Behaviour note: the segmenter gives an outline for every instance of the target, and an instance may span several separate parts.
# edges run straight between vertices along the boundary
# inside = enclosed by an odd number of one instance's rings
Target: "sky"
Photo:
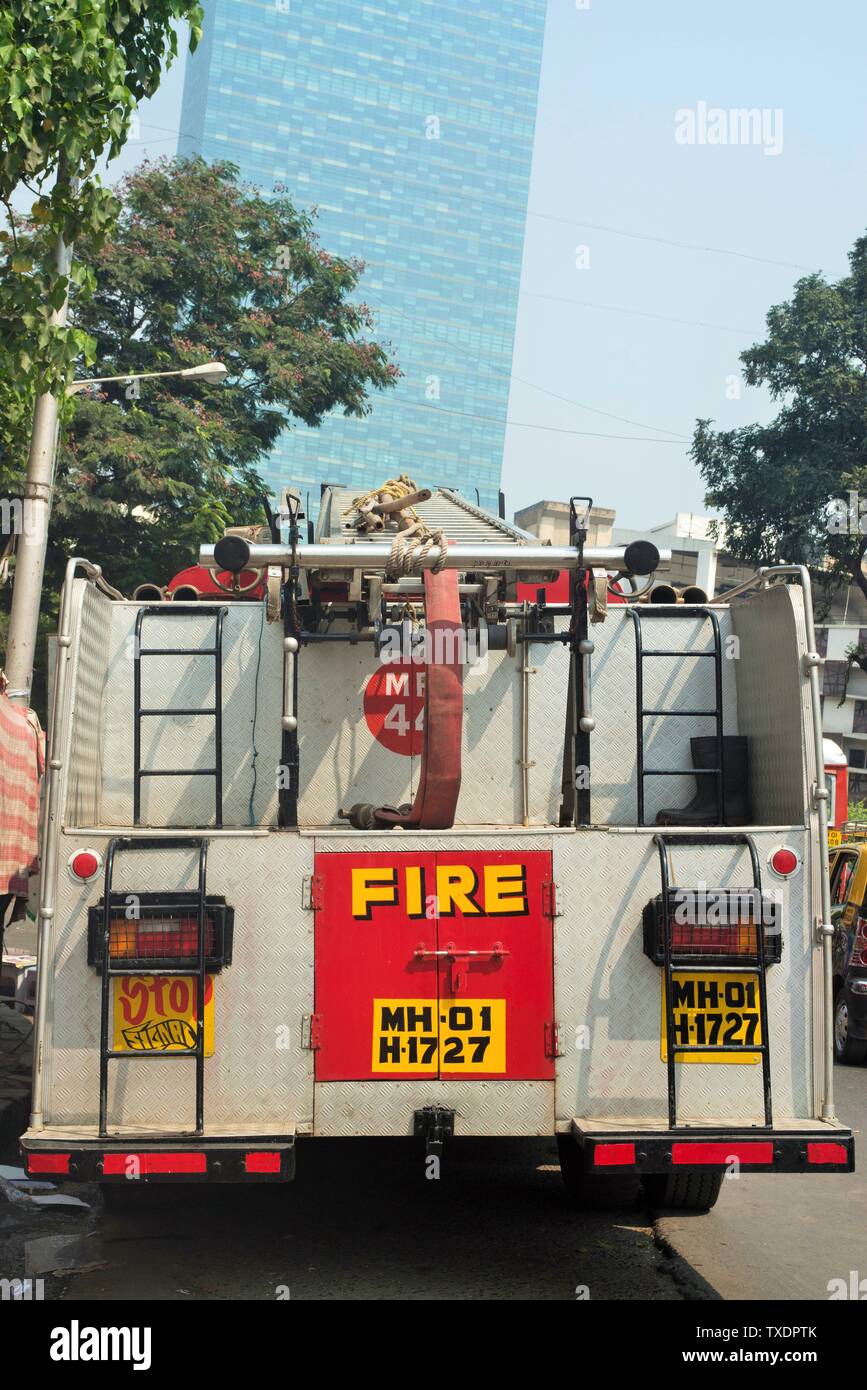
[[[709,417],[725,429],[771,418],[775,409],[764,392],[742,385],[738,354],[763,337],[766,310],[789,297],[798,277],[816,270],[834,280],[847,272],[847,251],[867,227],[867,104],[864,77],[867,7],[862,0],[726,0],[725,5],[687,0],[549,0],[503,472],[508,513],[537,500],[581,494],[617,511],[617,525],[638,529],[659,525],[679,511],[706,513],[703,483],[687,453],[696,418]],[[167,74],[158,94],[140,108],[140,135],[107,170],[110,179],[149,156],[174,154],[179,122],[185,56]],[[745,108],[765,114],[762,128],[748,133],[728,113]]]

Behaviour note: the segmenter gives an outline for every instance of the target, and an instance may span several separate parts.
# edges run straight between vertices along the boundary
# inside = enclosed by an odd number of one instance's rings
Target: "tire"
[[[700,1173],[660,1174],[644,1175],[643,1188],[649,1205],[655,1208],[700,1212],[708,1212],[714,1207],[719,1196],[724,1175],[720,1173]]]
[[[845,987],[841,984],[835,996],[833,1029],[835,1061],[845,1065],[856,1065],[862,1063],[867,1055],[867,1041],[853,1037],[849,1031],[848,1008],[845,991]]]
[[[582,1148],[570,1134],[558,1133],[556,1139],[562,1180],[571,1198],[580,1208],[601,1210],[634,1205],[639,1189],[639,1178],[633,1174],[604,1175],[585,1172]]]

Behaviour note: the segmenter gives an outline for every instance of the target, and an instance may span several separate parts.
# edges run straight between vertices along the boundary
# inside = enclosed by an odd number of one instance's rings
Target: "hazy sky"
[[[846,272],[846,251],[867,226],[867,4],[862,0],[730,0],[715,4],[702,0],[549,0],[536,139],[503,477],[509,511],[538,499],[590,493],[599,504],[616,507],[618,524],[638,528],[666,521],[678,510],[703,511],[703,487],[682,443],[700,415],[727,429],[771,414],[764,394],[741,387],[739,398],[731,399],[739,352],[762,336],[766,308],[788,296],[798,275],[817,269],[834,279]],[[137,163],[143,154],[173,154],[179,119],[184,61],[177,62],[154,100],[141,109],[141,141],[129,145],[109,174]],[[710,143],[721,132],[739,139],[739,129],[715,113],[745,108],[766,112],[758,143]],[[690,132],[683,110],[695,113],[694,143],[683,142]]]

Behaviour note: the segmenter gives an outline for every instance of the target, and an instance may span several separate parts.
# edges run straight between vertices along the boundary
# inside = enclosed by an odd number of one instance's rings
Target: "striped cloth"
[[[0,893],[28,894],[28,876],[38,869],[38,828],[41,778],[45,763],[45,737],[34,711],[16,706],[0,692]]]

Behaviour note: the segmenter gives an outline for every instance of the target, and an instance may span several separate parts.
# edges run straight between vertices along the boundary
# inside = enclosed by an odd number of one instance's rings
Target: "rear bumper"
[[[294,1136],[210,1137],[206,1138],[184,1137],[163,1141],[125,1137],[121,1139],[82,1139],[76,1136],[68,1144],[56,1135],[49,1140],[27,1133],[19,1142],[27,1174],[53,1180],[97,1181],[114,1184],[136,1181],[146,1184],[225,1182],[247,1183],[291,1181],[295,1175],[295,1153]]]
[[[728,1171],[736,1161],[740,1172],[793,1173],[842,1173],[855,1171],[853,1131],[840,1127],[775,1130],[727,1128],[680,1128],[673,1130],[595,1129],[573,1119],[571,1133],[583,1152],[585,1170],[600,1174]]]

